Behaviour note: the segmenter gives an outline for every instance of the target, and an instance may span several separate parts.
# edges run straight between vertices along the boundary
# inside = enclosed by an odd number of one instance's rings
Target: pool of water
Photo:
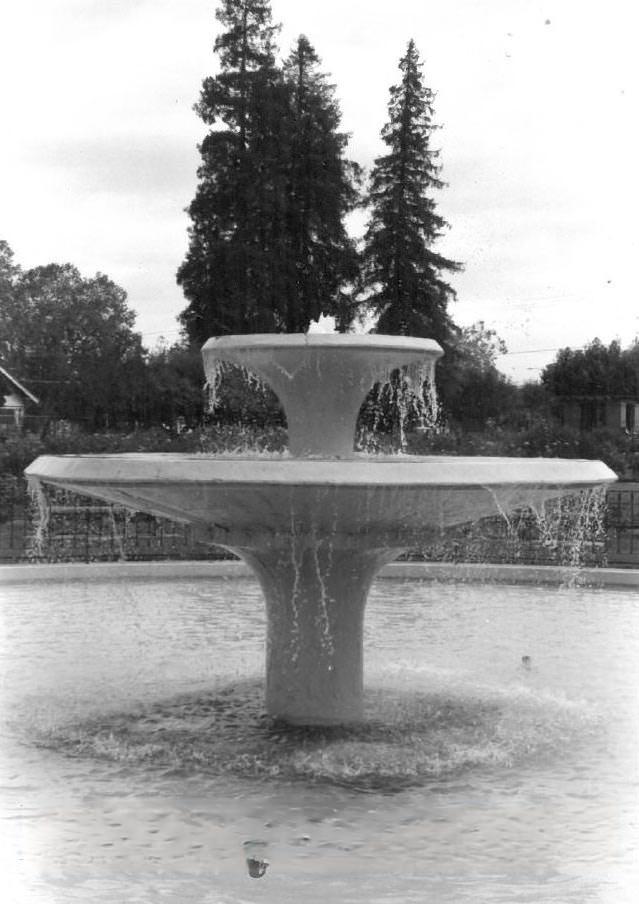
[[[5,900],[20,904],[84,902],[247,904],[254,902],[455,902],[561,902],[619,904],[636,900],[638,887],[639,813],[639,597],[635,592],[380,580],[374,585],[366,614],[367,722],[359,728],[339,731],[288,731],[265,718],[261,701],[265,623],[258,585],[247,579],[221,579],[39,582],[7,584],[0,589],[0,866]],[[247,855],[270,861],[259,881],[247,875]]]

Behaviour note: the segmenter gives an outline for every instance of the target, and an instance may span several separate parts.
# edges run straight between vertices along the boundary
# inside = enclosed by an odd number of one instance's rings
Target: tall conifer
[[[190,338],[200,342],[213,335],[274,329],[273,319],[260,305],[261,285],[255,285],[254,274],[259,272],[258,221],[262,215],[259,192],[261,166],[253,148],[260,135],[256,128],[263,125],[265,110],[270,110],[275,98],[273,88],[279,78],[275,65],[274,42],[278,26],[272,26],[270,0],[224,0],[215,16],[226,30],[217,37],[214,48],[220,59],[220,73],[204,80],[196,111],[205,123],[213,127],[200,146],[202,161],[198,171],[199,182],[195,197],[188,210],[191,220],[189,249],[177,277],[189,304],[180,317]]]
[[[357,203],[358,167],[343,156],[349,138],[339,130],[341,116],[333,88],[319,70],[319,58],[307,38],[301,36],[283,68],[276,66],[274,52],[275,27],[271,23],[270,4],[264,0],[225,0],[216,16],[226,30],[214,42],[221,66],[219,74],[205,80],[197,112],[212,128],[200,147],[202,162],[198,172],[199,184],[189,212],[192,221],[188,254],[177,275],[189,304],[180,316],[190,339],[199,342],[214,334],[305,330],[320,314],[341,314],[349,305],[349,290],[357,277],[357,252],[345,229],[344,216]]]
[[[437,212],[432,192],[443,187],[439,174],[438,152],[429,145],[433,128],[433,93],[424,85],[419,54],[412,39],[399,65],[402,76],[401,82],[390,89],[389,118],[381,133],[388,152],[375,160],[365,201],[370,211],[363,249],[363,284],[367,293],[366,304],[378,317],[377,330],[382,333],[431,337],[446,344],[454,329],[446,307],[454,296],[454,290],[442,277],[442,272],[460,270],[459,264],[435,252],[432,247],[448,224]]]
[[[323,313],[339,316],[348,303],[348,288],[356,279],[358,262],[354,241],[347,235],[344,217],[357,203],[360,168],[344,156],[349,136],[339,130],[341,115],[333,87],[319,68],[320,60],[314,48],[302,34],[284,66],[284,78],[289,97],[286,203],[285,207],[286,283],[282,328],[289,332],[303,330]]]

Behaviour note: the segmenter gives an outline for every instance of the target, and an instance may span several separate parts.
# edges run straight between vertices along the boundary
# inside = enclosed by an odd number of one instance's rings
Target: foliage
[[[284,166],[288,176],[286,180],[283,240],[280,245],[285,279],[284,291],[286,306],[278,318],[279,327],[286,332],[303,331],[323,314],[334,314],[342,322],[350,301],[344,286],[353,283],[357,275],[357,256],[354,243],[345,232],[344,217],[355,205],[358,199],[356,186],[360,175],[359,166],[343,158],[349,136],[338,131],[341,117],[333,88],[319,70],[320,59],[307,38],[302,35],[284,65],[283,75],[287,93],[287,152]]]
[[[21,477],[25,468],[36,458],[47,451],[47,445],[39,438],[32,436],[20,434],[11,434],[0,437],[0,474]]]
[[[596,337],[586,348],[574,350],[568,347],[561,350],[554,361],[543,370],[541,377],[542,383],[550,393],[557,397],[574,396],[628,397],[635,398],[639,392],[639,345],[636,341],[629,349],[623,351],[619,342],[614,340],[607,347]]]
[[[0,364],[9,365],[5,353],[6,333],[10,328],[10,320],[16,307],[16,289],[20,274],[20,267],[14,263],[14,254],[8,243],[0,238]],[[4,405],[5,397],[0,385],[0,406]]]
[[[22,501],[23,493],[23,482],[15,475],[7,471],[7,473],[0,471],[0,524],[4,523],[12,517],[14,506]]]
[[[187,426],[191,427],[202,422],[205,410],[204,375],[201,350],[192,344],[176,343],[171,346],[161,344],[147,356],[144,391],[141,402],[140,421],[145,425],[175,425],[178,418],[183,418]]]
[[[487,372],[495,368],[498,357],[507,353],[507,346],[494,329],[487,328],[484,321],[478,321],[461,329],[456,339],[454,349],[456,356],[462,359],[465,365],[475,372]]]
[[[79,420],[89,427],[99,427],[128,420],[135,416],[135,399],[144,366],[143,350],[139,334],[133,331],[135,316],[127,305],[125,292],[106,276],[99,274],[90,279],[83,278],[77,269],[69,264],[51,264],[15,273],[1,295],[0,322],[0,359],[40,399],[42,413],[50,417]]]
[[[437,364],[437,388],[445,420],[450,423],[457,424],[467,429],[481,429],[490,421],[499,423],[510,418],[517,403],[517,390],[513,383],[496,368],[497,358],[506,352],[506,345],[494,330],[486,327],[482,320],[471,325],[461,328],[450,342],[447,353]]]
[[[263,130],[262,137],[274,149],[277,130],[279,99],[273,45],[276,29],[271,23],[270,3],[262,0],[224,0],[215,17],[227,29],[216,38],[214,49],[220,60],[220,73],[205,79],[196,111],[204,122],[215,127],[206,136],[200,147],[202,161],[198,171],[199,185],[188,211],[192,222],[188,253],[178,272],[178,280],[189,303],[180,317],[190,339],[202,342],[210,336],[228,333],[273,331],[273,319],[259,308],[262,247],[256,242],[267,214],[255,191],[262,183],[260,168],[265,162],[256,158],[254,146],[257,137],[256,118]]]
[[[620,477],[626,479],[639,479],[639,438],[626,436],[623,432],[606,428],[585,432],[558,424],[553,418],[538,417],[527,425],[519,426],[507,423],[503,425],[490,424],[487,428],[475,431],[455,428],[436,433],[408,435],[408,452],[419,455],[440,454],[463,455],[599,459],[609,466]]]
[[[433,94],[423,83],[422,66],[415,43],[411,40],[399,65],[402,76],[400,84],[390,89],[389,120],[381,132],[388,152],[375,160],[365,201],[370,213],[364,240],[362,285],[366,295],[365,304],[378,318],[376,329],[381,333],[432,337],[448,348],[455,330],[447,311],[448,301],[455,296],[453,289],[442,277],[442,272],[456,272],[461,265],[435,252],[433,246],[448,224],[436,211],[432,193],[444,185],[439,176],[438,151],[432,149],[430,142],[433,129]]]
[[[338,131],[340,116],[333,89],[318,70],[319,58],[306,38],[301,37],[283,68],[276,67],[274,38],[277,28],[271,24],[270,4],[259,0],[225,0],[216,17],[226,29],[214,42],[221,68],[217,76],[205,79],[196,112],[212,128],[200,146],[202,162],[198,171],[199,183],[189,213],[191,220],[189,250],[177,274],[188,303],[180,318],[191,340],[201,342],[215,334],[303,330],[322,313],[340,313],[345,308],[344,284],[355,277],[356,256],[353,242],[346,234],[342,217],[356,202],[357,167],[343,158],[348,136]]]
[[[6,293],[11,291],[15,286],[20,274],[20,267],[14,263],[14,253],[6,240],[0,239],[0,297],[4,298]]]

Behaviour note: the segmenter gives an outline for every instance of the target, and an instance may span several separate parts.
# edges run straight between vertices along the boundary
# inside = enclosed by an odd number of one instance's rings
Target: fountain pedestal
[[[290,543],[275,549],[234,549],[252,568],[258,578],[265,598],[267,618],[266,675],[266,706],[269,713],[290,723],[329,724],[357,721],[363,717],[363,629],[365,608],[369,590],[375,576],[382,566],[398,556],[400,549],[358,549],[343,545],[339,535],[322,540],[312,537],[294,537]]]

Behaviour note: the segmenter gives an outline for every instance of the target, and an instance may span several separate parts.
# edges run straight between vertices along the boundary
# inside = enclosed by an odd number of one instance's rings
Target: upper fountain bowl
[[[387,381],[394,370],[401,369],[405,379],[417,387],[426,379],[433,379],[434,365],[443,352],[438,343],[430,339],[376,335],[316,334],[267,334],[223,336],[209,339],[202,349],[204,366],[209,386],[215,387],[221,365],[228,364],[238,365],[257,375],[275,391],[287,416],[289,450],[294,457],[351,458],[354,454],[354,439],[357,417],[363,401],[376,383]]]

